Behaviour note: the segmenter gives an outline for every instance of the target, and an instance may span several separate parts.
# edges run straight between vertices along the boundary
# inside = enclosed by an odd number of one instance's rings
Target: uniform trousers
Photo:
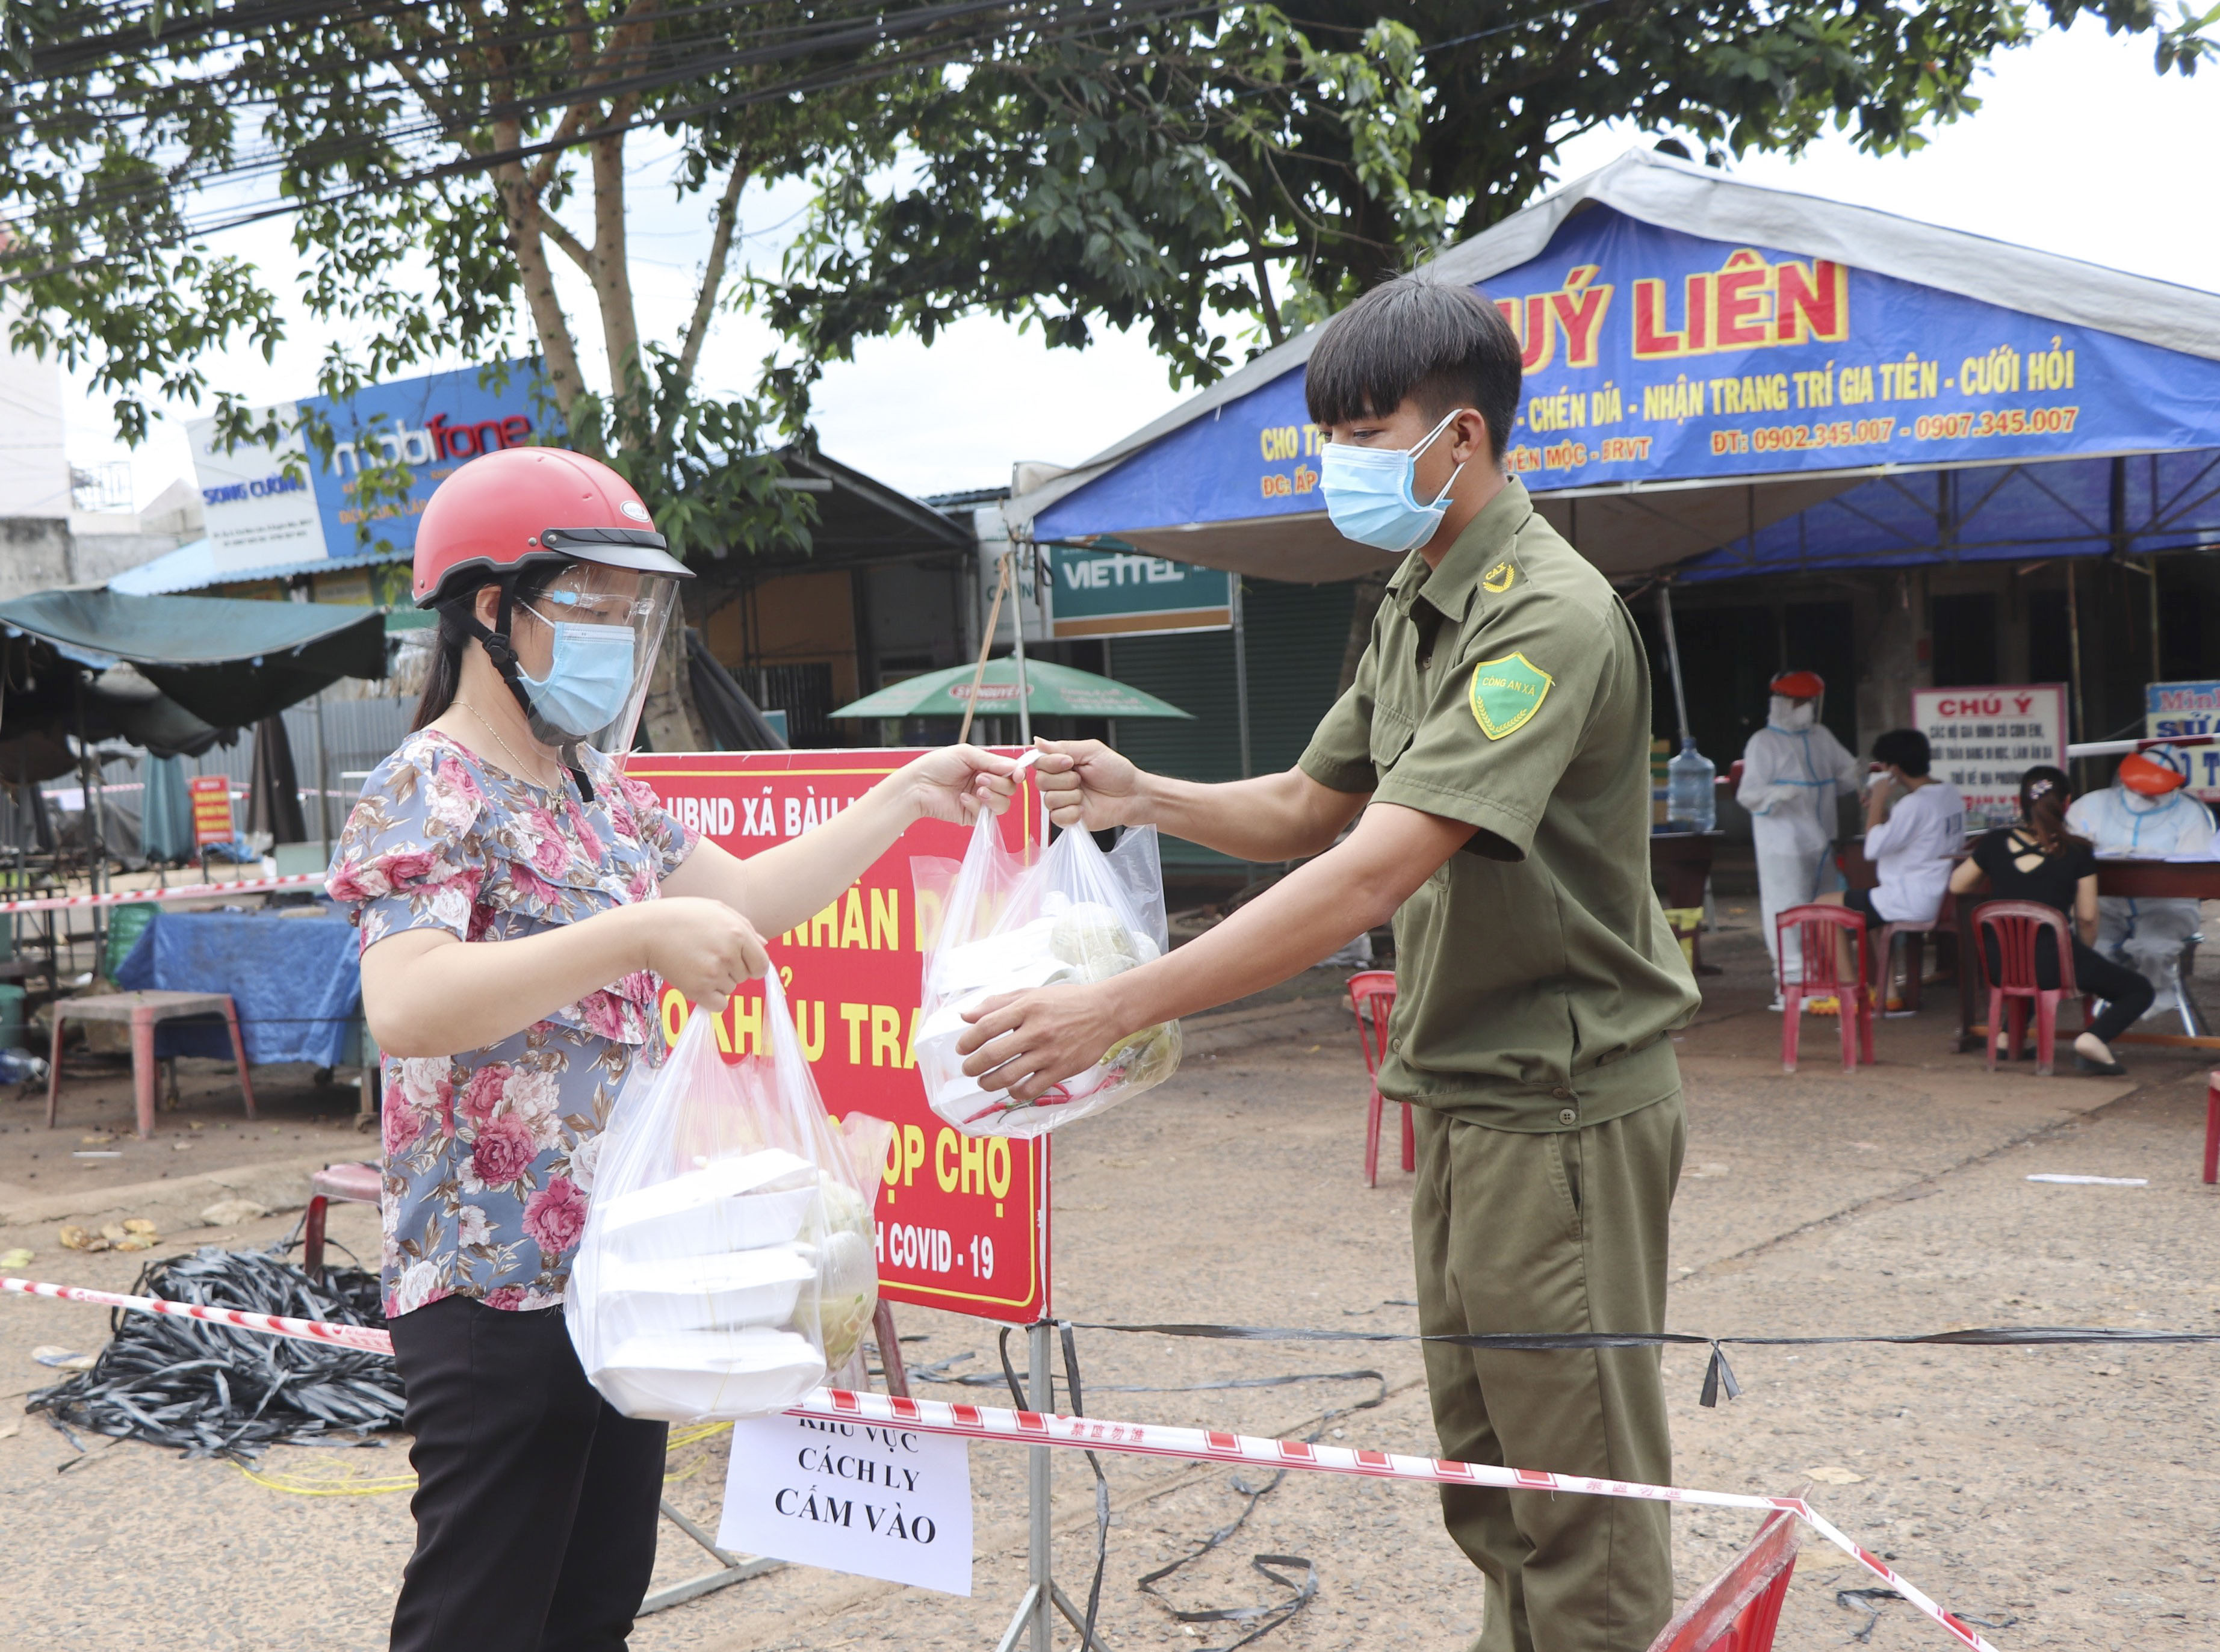
[[[1462,1122],[1426,1107],[1414,1108],[1418,1155],[1412,1220],[1420,1327],[1425,1333],[1656,1331],[1664,1328],[1669,1213],[1686,1143],[1680,1094],[1606,1123],[1547,1133],[1514,1132]],[[1473,1652],[1643,1652],[1670,1617],[1674,1599],[1668,1505],[1601,1497],[1446,1486],[1441,1494],[1445,1527],[1485,1577],[1485,1616]],[[1481,1350],[1427,1343],[1424,1356],[1442,1454],[1453,1460],[1669,1485],[1670,1442],[1656,1346],[1571,1351]]]
[[[668,1425],[624,1418],[591,1387],[575,1353],[560,1308],[513,1312],[458,1296],[443,1299],[388,1322],[407,1398],[404,1421],[420,1484],[411,1504],[418,1536],[396,1605],[390,1641],[393,1652],[622,1652],[653,1568]]]

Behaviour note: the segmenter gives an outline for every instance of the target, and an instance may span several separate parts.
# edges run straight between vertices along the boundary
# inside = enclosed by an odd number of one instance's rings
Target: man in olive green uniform
[[[1407,277],[1374,290],[1327,327],[1311,357],[1306,387],[1313,418],[1329,437],[1321,464],[1329,512],[1344,533],[1385,550],[1412,550],[1389,585],[1357,676],[1291,771],[1209,787],[1148,775],[1091,741],[1046,745],[1039,766],[1059,825],[1152,824],[1252,862],[1317,857],[1194,943],[1107,982],[1020,994],[983,1011],[970,1035],[968,1069],[1023,1098],[1092,1064],[1118,1037],[1283,980],[1393,913],[1399,989],[1380,1088],[1419,1107],[1412,1223],[1421,1329],[1428,1333],[1657,1331],[1664,1318],[1668,1218],[1685,1131],[1670,1031],[1693,1015],[1699,996],[1649,881],[1648,667],[1635,625],[1606,580],[1541,520],[1523,487],[1500,470],[1520,387],[1518,346],[1494,308],[1469,291]],[[1481,1652],[1641,1652],[1671,1613],[1671,1567],[1665,1505],[1460,1487],[1443,1492],[1445,1524],[1487,1581]],[[1669,1443],[1656,1348],[1510,1352],[1429,1343],[1425,1367],[1443,1454],[1462,1460],[1660,1484],[1670,1479]]]

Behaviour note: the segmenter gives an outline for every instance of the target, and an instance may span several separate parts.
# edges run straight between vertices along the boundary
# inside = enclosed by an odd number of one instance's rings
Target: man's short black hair
[[[1521,349],[1501,311],[1472,289],[1407,274],[1371,289],[1327,323],[1308,360],[1305,390],[1311,421],[1320,426],[1389,415],[1408,397],[1431,419],[1439,419],[1460,406],[1475,408],[1486,421],[1494,457],[1500,460],[1506,449],[1516,415],[1522,379]]]
[[[1872,750],[1874,762],[1894,765],[1908,776],[1921,777],[1929,775],[1931,759],[1931,747],[1926,736],[1918,729],[1900,728],[1886,732],[1875,739]]]

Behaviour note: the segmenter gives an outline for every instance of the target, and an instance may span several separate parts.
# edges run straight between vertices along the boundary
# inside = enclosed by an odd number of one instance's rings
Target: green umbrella
[[[1105,719],[1168,718],[1192,719],[1192,714],[1126,684],[1088,672],[1030,658],[1024,663],[1030,715],[1061,715]],[[967,664],[909,677],[830,713],[835,718],[960,717],[970,702],[975,664]],[[988,661],[978,692],[977,712],[982,715],[1015,714],[1018,698],[1016,659],[1007,656]]]

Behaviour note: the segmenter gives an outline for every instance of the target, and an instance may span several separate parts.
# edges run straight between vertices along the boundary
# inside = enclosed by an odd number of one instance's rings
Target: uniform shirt
[[[2177,790],[2157,801],[2140,797],[2117,784],[2075,798],[2066,811],[2067,829],[2091,840],[2099,857],[2161,858],[2202,848],[2214,834],[2214,821],[2204,804],[2185,790]]]
[[[645,972],[627,976],[504,1039],[450,1057],[384,1059],[382,1291],[389,1318],[452,1294],[475,1297],[498,1309],[534,1309],[560,1304],[591,1194],[602,1131],[633,1061],[662,1050],[655,1017],[660,982]],[[413,733],[370,777],[336,847],[326,888],[359,927],[363,948],[411,929],[439,928],[470,944],[516,939],[656,895],[659,881],[690,855],[699,835],[675,821],[645,783],[621,778],[602,754],[580,748],[596,797],[590,804],[508,775],[434,730]]]
[[[1523,484],[1512,478],[1465,529],[1435,570],[1412,552],[1391,581],[1352,687],[1325,716],[1300,763],[1322,785],[1469,824],[1473,837],[1406,902],[1395,918],[1399,988],[1379,1083],[1384,1094],[1496,1129],[1549,1132],[1609,1120],[1674,1094],[1680,1081],[1667,1032],[1693,1017],[1699,995],[1649,882],[1649,696],[1647,660],[1632,618],[1605,579],[1538,516]]]
[[[1872,895],[1874,909],[1886,921],[1930,922],[1937,916],[1956,855],[1963,846],[1965,807],[1962,797],[1946,782],[1932,781],[1895,801],[1886,820],[1867,832],[1862,849],[1877,870],[1878,884]]]

